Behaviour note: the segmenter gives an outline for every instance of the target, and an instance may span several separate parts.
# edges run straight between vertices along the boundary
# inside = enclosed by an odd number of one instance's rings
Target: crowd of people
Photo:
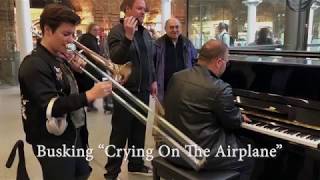
[[[245,145],[232,131],[239,128],[242,121],[251,121],[240,112],[239,108],[234,105],[231,86],[219,79],[228,65],[228,47],[230,43],[230,38],[224,25],[219,26],[219,40],[211,40],[204,44],[200,50],[199,55],[190,40],[181,34],[181,24],[178,19],[173,17],[167,20],[165,24],[165,34],[155,40],[143,25],[146,8],[146,0],[124,0],[121,6],[122,10],[125,14],[123,21],[111,29],[106,40],[108,50],[102,50],[97,37],[100,29],[98,25],[93,23],[88,26],[87,32],[79,37],[78,41],[93,51],[103,56],[107,54],[113,63],[119,64],[132,63],[132,71],[126,82],[122,82],[123,86],[145,104],[149,104],[149,96],[158,96],[165,109],[165,118],[202,147],[216,150],[219,145],[238,147]],[[134,106],[132,102],[118,89],[113,89],[110,81],[95,82],[86,76],[82,69],[88,70],[102,81],[102,77],[77,56],[69,52],[66,46],[73,41],[76,27],[80,22],[80,17],[70,9],[62,5],[52,4],[45,7],[40,17],[40,24],[43,37],[32,53],[24,58],[19,71],[19,79],[21,92],[22,112],[23,123],[27,142],[31,144],[36,155],[42,167],[43,179],[48,180],[54,179],[83,180],[88,179],[91,169],[84,157],[38,157],[38,145],[43,145],[47,148],[58,149],[65,145],[69,148],[82,149],[88,148],[88,138],[87,121],[85,107],[90,111],[97,111],[93,101],[99,98],[105,98],[106,104],[110,104],[111,90],[115,92]],[[109,154],[113,154],[116,149],[120,149],[133,147],[137,150],[144,148],[145,135],[146,127],[133,115],[117,101],[113,101],[112,112],[112,129],[109,143],[116,148],[109,148]],[[203,170],[220,169],[231,169],[239,171],[242,179],[249,179],[253,164],[251,160],[240,162],[235,159],[222,159],[211,157]],[[123,159],[123,152],[120,157],[107,157],[105,179],[117,179],[120,172]],[[144,164],[143,157],[128,156],[128,171],[132,173],[151,175],[152,169]],[[176,159],[175,164],[185,164]],[[144,115],[144,110],[138,109]],[[89,61],[95,62],[88,56]],[[106,105],[105,109],[111,108]]]

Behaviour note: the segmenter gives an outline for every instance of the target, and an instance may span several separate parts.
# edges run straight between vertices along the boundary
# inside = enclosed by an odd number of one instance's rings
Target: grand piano
[[[252,121],[251,123],[242,123],[241,135],[247,136],[253,140],[256,147],[265,148],[271,148],[278,144],[282,144],[282,149],[278,153],[276,158],[262,159],[258,160],[253,179],[266,180],[282,179],[285,180],[320,180],[320,54],[314,53],[305,54],[296,52],[276,53],[269,51],[263,53],[251,51],[246,52],[238,51],[230,51],[230,65],[226,70],[222,79],[232,85],[236,104],[241,108],[242,112],[248,116]]]

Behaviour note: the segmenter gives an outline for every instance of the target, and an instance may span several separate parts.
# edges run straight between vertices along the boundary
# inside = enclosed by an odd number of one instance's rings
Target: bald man
[[[168,82],[172,75],[176,72],[187,68],[191,68],[195,64],[196,60],[197,53],[191,41],[182,35],[181,34],[181,24],[177,18],[171,18],[166,21],[165,28],[166,34],[159,38],[155,43],[156,50],[154,59],[155,63],[156,72],[158,89],[158,96],[160,101],[164,100],[163,99],[164,93],[166,90]]]
[[[229,61],[228,56],[228,48],[222,41],[210,40],[200,49],[198,62],[194,67],[175,73],[168,84],[167,93],[165,97],[165,118],[181,131],[204,149],[210,149],[210,155],[207,159],[207,163],[202,169],[209,170],[217,169],[222,170],[237,170],[240,174],[240,180],[245,180],[249,179],[252,171],[253,164],[253,160],[245,158],[240,162],[238,154],[234,157],[222,157],[220,152],[227,152],[228,147],[239,149],[240,148],[246,147],[246,143],[233,132],[240,128],[241,123],[250,121],[246,116],[242,115],[239,108],[234,104],[231,86],[220,79],[226,68]],[[183,160],[179,159],[169,159],[174,163],[183,166],[187,164]]]

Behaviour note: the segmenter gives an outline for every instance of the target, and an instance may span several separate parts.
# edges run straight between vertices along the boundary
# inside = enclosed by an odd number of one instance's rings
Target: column
[[[170,18],[171,16],[171,0],[161,0],[161,18],[162,30],[164,34],[164,29],[166,20]]]
[[[311,44],[312,38],[313,27],[314,13],[315,10],[320,7],[318,4],[317,6],[315,2],[311,7],[310,9],[309,16],[308,31],[308,38],[307,43],[310,44]]]
[[[17,45],[18,49],[20,52],[20,61],[22,61],[25,56],[29,54],[32,50],[33,49],[32,34],[31,15],[30,9],[30,5],[29,0],[16,0],[16,24],[17,28],[16,29],[18,41],[17,39]]]
[[[310,11],[310,8],[304,8],[303,10],[299,4],[300,0],[291,0],[291,4],[292,2],[294,6],[295,5],[293,10],[287,3],[286,9],[285,22],[284,43],[284,49],[287,50],[298,50],[305,51],[307,48],[307,43],[308,39],[307,35],[308,31],[308,15]]]
[[[242,2],[247,6],[248,6],[248,11],[247,22],[248,26],[247,31],[247,44],[254,42],[255,38],[256,28],[257,28],[256,23],[256,9],[258,5],[263,1],[261,0],[247,0]]]

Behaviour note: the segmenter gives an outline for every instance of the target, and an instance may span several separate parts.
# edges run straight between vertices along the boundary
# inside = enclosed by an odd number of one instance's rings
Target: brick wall
[[[94,1],[93,10],[93,14],[95,22],[99,24],[102,27],[107,30],[113,28],[111,27],[118,23],[119,23],[120,4],[120,0],[96,0]]]
[[[16,50],[16,40],[15,29],[14,6],[14,2],[11,0],[3,0],[1,1],[0,12],[0,35],[1,33],[0,40],[0,84],[7,83],[11,84],[15,84],[16,82],[17,70],[17,64],[19,63],[18,56]],[[19,27],[22,28],[24,27]]]
[[[119,16],[121,0],[95,0],[93,5],[93,14],[95,22],[97,23],[106,29],[109,29],[116,24],[119,23]],[[184,34],[186,31],[186,13],[187,11],[186,0],[173,0],[172,3],[172,11],[173,15],[179,19],[181,21]],[[149,11],[150,16],[146,19],[148,21],[152,21],[157,15],[161,13],[161,1],[159,0],[147,0],[147,4],[149,8],[150,13]]]

